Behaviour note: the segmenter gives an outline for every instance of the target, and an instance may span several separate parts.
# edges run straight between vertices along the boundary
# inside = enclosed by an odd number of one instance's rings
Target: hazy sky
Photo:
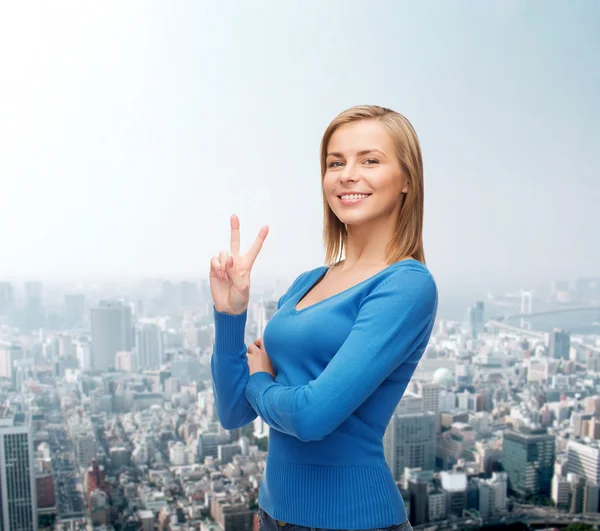
[[[0,277],[76,278],[97,276],[207,275],[210,256],[228,246],[230,213],[240,215],[244,249],[264,223],[271,231],[256,265],[256,274],[289,277],[323,263],[318,152],[322,131],[337,113],[354,104],[371,103],[390,107],[408,116],[421,138],[425,165],[425,250],[429,268],[446,289],[600,274],[600,1],[419,1],[175,2],[74,1],[68,2],[2,2],[0,13]]]

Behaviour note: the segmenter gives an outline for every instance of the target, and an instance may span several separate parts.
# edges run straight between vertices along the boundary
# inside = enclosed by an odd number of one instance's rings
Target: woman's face
[[[342,126],[333,133],[327,147],[326,171],[323,181],[323,187],[329,206],[342,223],[350,226],[397,217],[401,204],[401,194],[408,191],[407,179],[401,170],[392,139],[385,129],[377,120],[365,119]],[[361,194],[352,196],[347,194]]]

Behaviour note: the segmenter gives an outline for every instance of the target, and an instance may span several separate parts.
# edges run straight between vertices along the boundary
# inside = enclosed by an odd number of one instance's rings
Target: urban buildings
[[[17,530],[26,531],[38,529],[37,502],[35,468],[33,456],[32,428],[28,416],[22,413],[18,413],[0,406],[0,531],[10,531]]]

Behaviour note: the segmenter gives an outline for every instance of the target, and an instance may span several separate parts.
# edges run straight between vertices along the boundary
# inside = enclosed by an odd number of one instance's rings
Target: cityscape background
[[[359,102],[385,105],[408,116],[421,138],[425,165],[425,254],[440,291],[438,318],[429,347],[385,434],[383,446],[415,529],[527,528],[536,525],[600,524],[600,210],[600,153],[596,147],[600,132],[600,3],[589,1],[394,2],[390,0],[275,3],[141,2],[4,2],[0,8],[0,530],[73,529],[246,531],[257,529],[256,500],[268,445],[268,426],[262,421],[224,431],[216,416],[210,369],[214,332],[208,277],[209,258],[228,246],[230,213],[240,216],[243,249],[266,223],[271,230],[254,269],[246,342],[260,338],[280,296],[300,273],[324,263],[318,153],[322,133],[335,114]]]

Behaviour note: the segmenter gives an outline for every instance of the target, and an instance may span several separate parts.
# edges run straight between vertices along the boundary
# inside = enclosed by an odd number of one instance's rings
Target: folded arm
[[[258,372],[250,376],[246,389],[246,395],[254,410],[273,428],[296,437],[303,441],[321,440],[334,430],[354,412],[381,384],[391,373],[416,352],[418,361],[421,354],[415,350],[429,338],[437,309],[437,290],[434,280],[427,271],[403,270],[393,274],[372,291],[362,302],[355,322],[346,340],[320,375],[306,385],[296,386],[287,386],[276,383],[270,373]]]

